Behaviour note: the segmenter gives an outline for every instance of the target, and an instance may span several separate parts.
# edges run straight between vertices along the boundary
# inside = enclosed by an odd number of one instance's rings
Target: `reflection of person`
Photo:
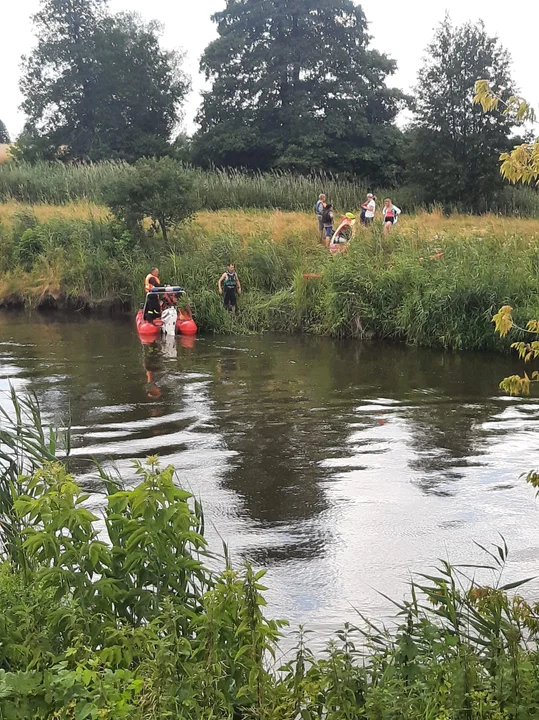
[[[319,199],[316,204],[315,209],[315,213],[317,217],[318,221],[318,228],[320,236],[320,242],[324,242],[324,226],[322,218],[323,212],[326,205],[326,194],[320,194]]]
[[[237,307],[237,303],[236,292],[241,295],[241,285],[235,269],[234,263],[230,263],[227,269],[219,279],[218,284],[219,294],[223,295],[224,303],[224,307],[235,314]]]
[[[384,225],[384,231],[387,235],[391,231],[392,227],[397,221],[401,211],[398,207],[396,207],[388,197],[384,201],[384,206],[382,210]]]
[[[155,384],[154,377],[155,370],[158,369],[159,350],[155,344],[143,346],[143,365],[146,375],[146,382],[147,386],[146,391],[147,397],[151,399],[159,399],[162,394],[160,388]]]
[[[158,276],[159,272],[158,268],[154,267],[145,279],[144,289],[146,294],[150,293],[147,299],[144,319],[151,322],[160,317],[161,311],[158,295],[151,293],[153,287],[159,287],[161,284]]]

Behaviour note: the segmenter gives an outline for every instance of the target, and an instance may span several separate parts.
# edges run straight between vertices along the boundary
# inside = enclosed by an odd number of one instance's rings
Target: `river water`
[[[451,354],[405,347],[306,337],[198,337],[194,343],[142,346],[130,318],[104,319],[0,313],[0,386],[5,404],[8,385],[37,392],[47,417],[61,424],[70,416],[73,429],[73,469],[90,491],[97,479],[89,457],[117,467],[128,481],[134,478],[131,460],[156,453],[177,468],[180,482],[203,499],[211,544],[226,540],[236,563],[245,558],[267,569],[268,599],[272,615],[308,625],[320,639],[345,620],[357,620],[355,608],[372,618],[389,617],[390,605],[380,592],[400,600],[412,573],[429,570],[439,558],[472,563],[485,559],[473,541],[488,544],[504,536],[511,550],[505,581],[537,575],[539,554],[539,514],[533,491],[519,476],[537,465],[539,403],[535,400],[503,397],[497,383],[504,376],[520,370],[518,362],[507,357],[473,353]],[[538,584],[533,582],[524,593],[537,595]]]

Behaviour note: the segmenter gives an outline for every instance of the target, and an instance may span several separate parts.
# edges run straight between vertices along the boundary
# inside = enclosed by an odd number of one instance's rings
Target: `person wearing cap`
[[[315,206],[315,213],[317,217],[318,221],[318,228],[320,235],[320,241],[323,242],[324,240],[324,224],[322,218],[323,213],[326,205],[326,194],[320,194],[317,202]]]
[[[370,192],[367,196],[367,201],[365,205],[365,217],[364,222],[365,226],[370,226],[374,220],[376,208],[376,200],[375,196]]]

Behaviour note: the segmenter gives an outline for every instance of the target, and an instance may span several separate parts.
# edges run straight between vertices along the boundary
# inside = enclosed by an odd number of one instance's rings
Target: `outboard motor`
[[[175,337],[176,331],[176,324],[178,316],[177,311],[175,307],[169,307],[162,311],[161,318],[163,324],[162,327],[163,334],[173,337]]]

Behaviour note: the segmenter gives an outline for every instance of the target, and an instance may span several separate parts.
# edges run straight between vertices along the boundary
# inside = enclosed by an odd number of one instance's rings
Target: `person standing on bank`
[[[401,210],[397,206],[393,205],[392,200],[386,197],[382,210],[384,226],[384,230],[385,234],[391,233],[392,226],[397,223]]]
[[[331,203],[327,203],[325,207],[323,212],[322,219],[324,230],[324,241],[326,246],[329,246],[333,235],[333,230],[334,216],[333,207]]]
[[[241,295],[241,285],[235,269],[235,265],[230,263],[227,269],[220,278],[218,284],[219,294],[223,295],[224,307],[235,315],[237,308],[237,300],[236,293]]]
[[[367,196],[367,201],[365,207],[365,226],[370,226],[374,220],[376,209],[376,199],[373,194],[369,193]]]
[[[323,214],[326,204],[326,194],[320,194],[319,199],[315,206],[315,213],[317,217],[318,221],[318,228],[320,236],[320,242],[324,242],[324,226],[322,218]]]

